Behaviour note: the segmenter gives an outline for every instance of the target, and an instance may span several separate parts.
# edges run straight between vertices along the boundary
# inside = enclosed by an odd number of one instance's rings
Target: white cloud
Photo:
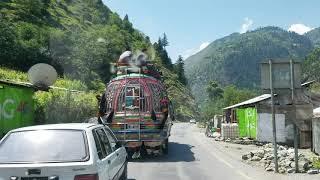
[[[289,27],[288,31],[295,32],[301,35],[302,35],[313,29],[315,29],[310,27],[309,27],[303,24],[293,24]]]
[[[182,53],[182,57],[185,59],[199,52],[207,47],[210,43],[208,42],[203,42],[198,48],[194,48],[190,49],[187,50]]]
[[[241,28],[240,33],[244,33],[248,31],[253,24],[253,20],[248,18],[247,16],[245,19],[244,17],[244,22],[241,26]]]

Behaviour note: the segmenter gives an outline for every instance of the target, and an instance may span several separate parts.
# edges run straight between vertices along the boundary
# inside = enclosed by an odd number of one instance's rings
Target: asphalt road
[[[228,150],[228,149],[220,144],[216,143],[211,139],[204,136],[195,125],[187,123],[175,123],[172,129],[169,147],[169,154],[165,156],[151,158],[130,162],[128,170],[129,176],[128,178],[132,180],[216,180],[271,180],[284,180],[288,179],[293,180],[306,180],[320,179],[319,175],[296,174],[290,175],[284,175],[265,172],[262,168],[249,166],[241,161],[241,155]]]

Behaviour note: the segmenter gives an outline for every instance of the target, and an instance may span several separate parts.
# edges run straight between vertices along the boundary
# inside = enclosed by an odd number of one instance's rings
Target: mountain
[[[203,102],[206,98],[205,88],[210,80],[214,80],[218,82],[223,86],[233,84],[241,88],[259,88],[260,84],[260,62],[270,58],[272,59],[291,58],[302,60],[313,48],[313,43],[306,37],[293,32],[289,32],[277,27],[265,27],[242,34],[234,33],[230,35],[212,42],[208,47],[196,54],[186,59],[185,64],[186,75],[191,89],[197,99],[198,102]]]
[[[128,16],[126,16],[122,19],[117,13],[113,12],[100,0],[0,0],[0,67],[26,72],[31,66],[37,63],[47,63],[53,65],[57,70],[60,76],[73,80],[79,80],[87,86],[89,90],[99,93],[104,90],[104,84],[111,79],[110,64],[116,61],[121,53],[126,50],[139,51],[145,49],[166,78],[164,83],[168,85],[178,85],[173,88],[169,89],[169,97],[175,97],[180,96],[185,98],[174,98],[173,100],[178,114],[181,118],[192,116],[196,113],[194,99],[189,91],[184,85],[180,83],[174,71],[166,68],[162,63],[162,58],[157,56],[154,47],[150,41],[149,37],[139,30],[135,29]],[[188,102],[183,101],[188,98]]]
[[[316,47],[320,47],[320,28],[316,28],[306,33],[305,36],[307,36],[313,43]]]

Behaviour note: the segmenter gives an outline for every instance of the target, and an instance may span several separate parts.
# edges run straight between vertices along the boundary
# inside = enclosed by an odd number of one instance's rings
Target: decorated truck
[[[168,154],[168,144],[172,122],[174,119],[174,113],[172,104],[167,95],[166,89],[162,81],[161,73],[156,69],[154,65],[147,60],[145,54],[141,54],[135,58],[130,51],[125,51],[120,57],[117,63],[114,65],[116,77],[112,79],[106,86],[106,90],[100,100],[99,117],[101,122],[108,125],[114,132],[119,140],[126,146],[129,155],[134,158],[140,157],[140,153],[145,155],[156,154]]]

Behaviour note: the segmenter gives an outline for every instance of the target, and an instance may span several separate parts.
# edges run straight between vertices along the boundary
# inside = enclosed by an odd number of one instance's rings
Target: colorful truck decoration
[[[166,89],[161,80],[161,75],[156,69],[154,65],[146,60],[142,57],[134,59],[130,53],[131,52],[125,52],[120,58],[117,64],[115,64],[117,77],[113,78],[108,84],[100,102],[100,115],[105,123],[113,130],[119,140],[126,146],[129,153],[135,154],[139,155],[141,151],[148,154],[156,153],[168,153],[168,141],[172,124],[172,120],[174,120],[174,114],[172,105],[167,95]]]

